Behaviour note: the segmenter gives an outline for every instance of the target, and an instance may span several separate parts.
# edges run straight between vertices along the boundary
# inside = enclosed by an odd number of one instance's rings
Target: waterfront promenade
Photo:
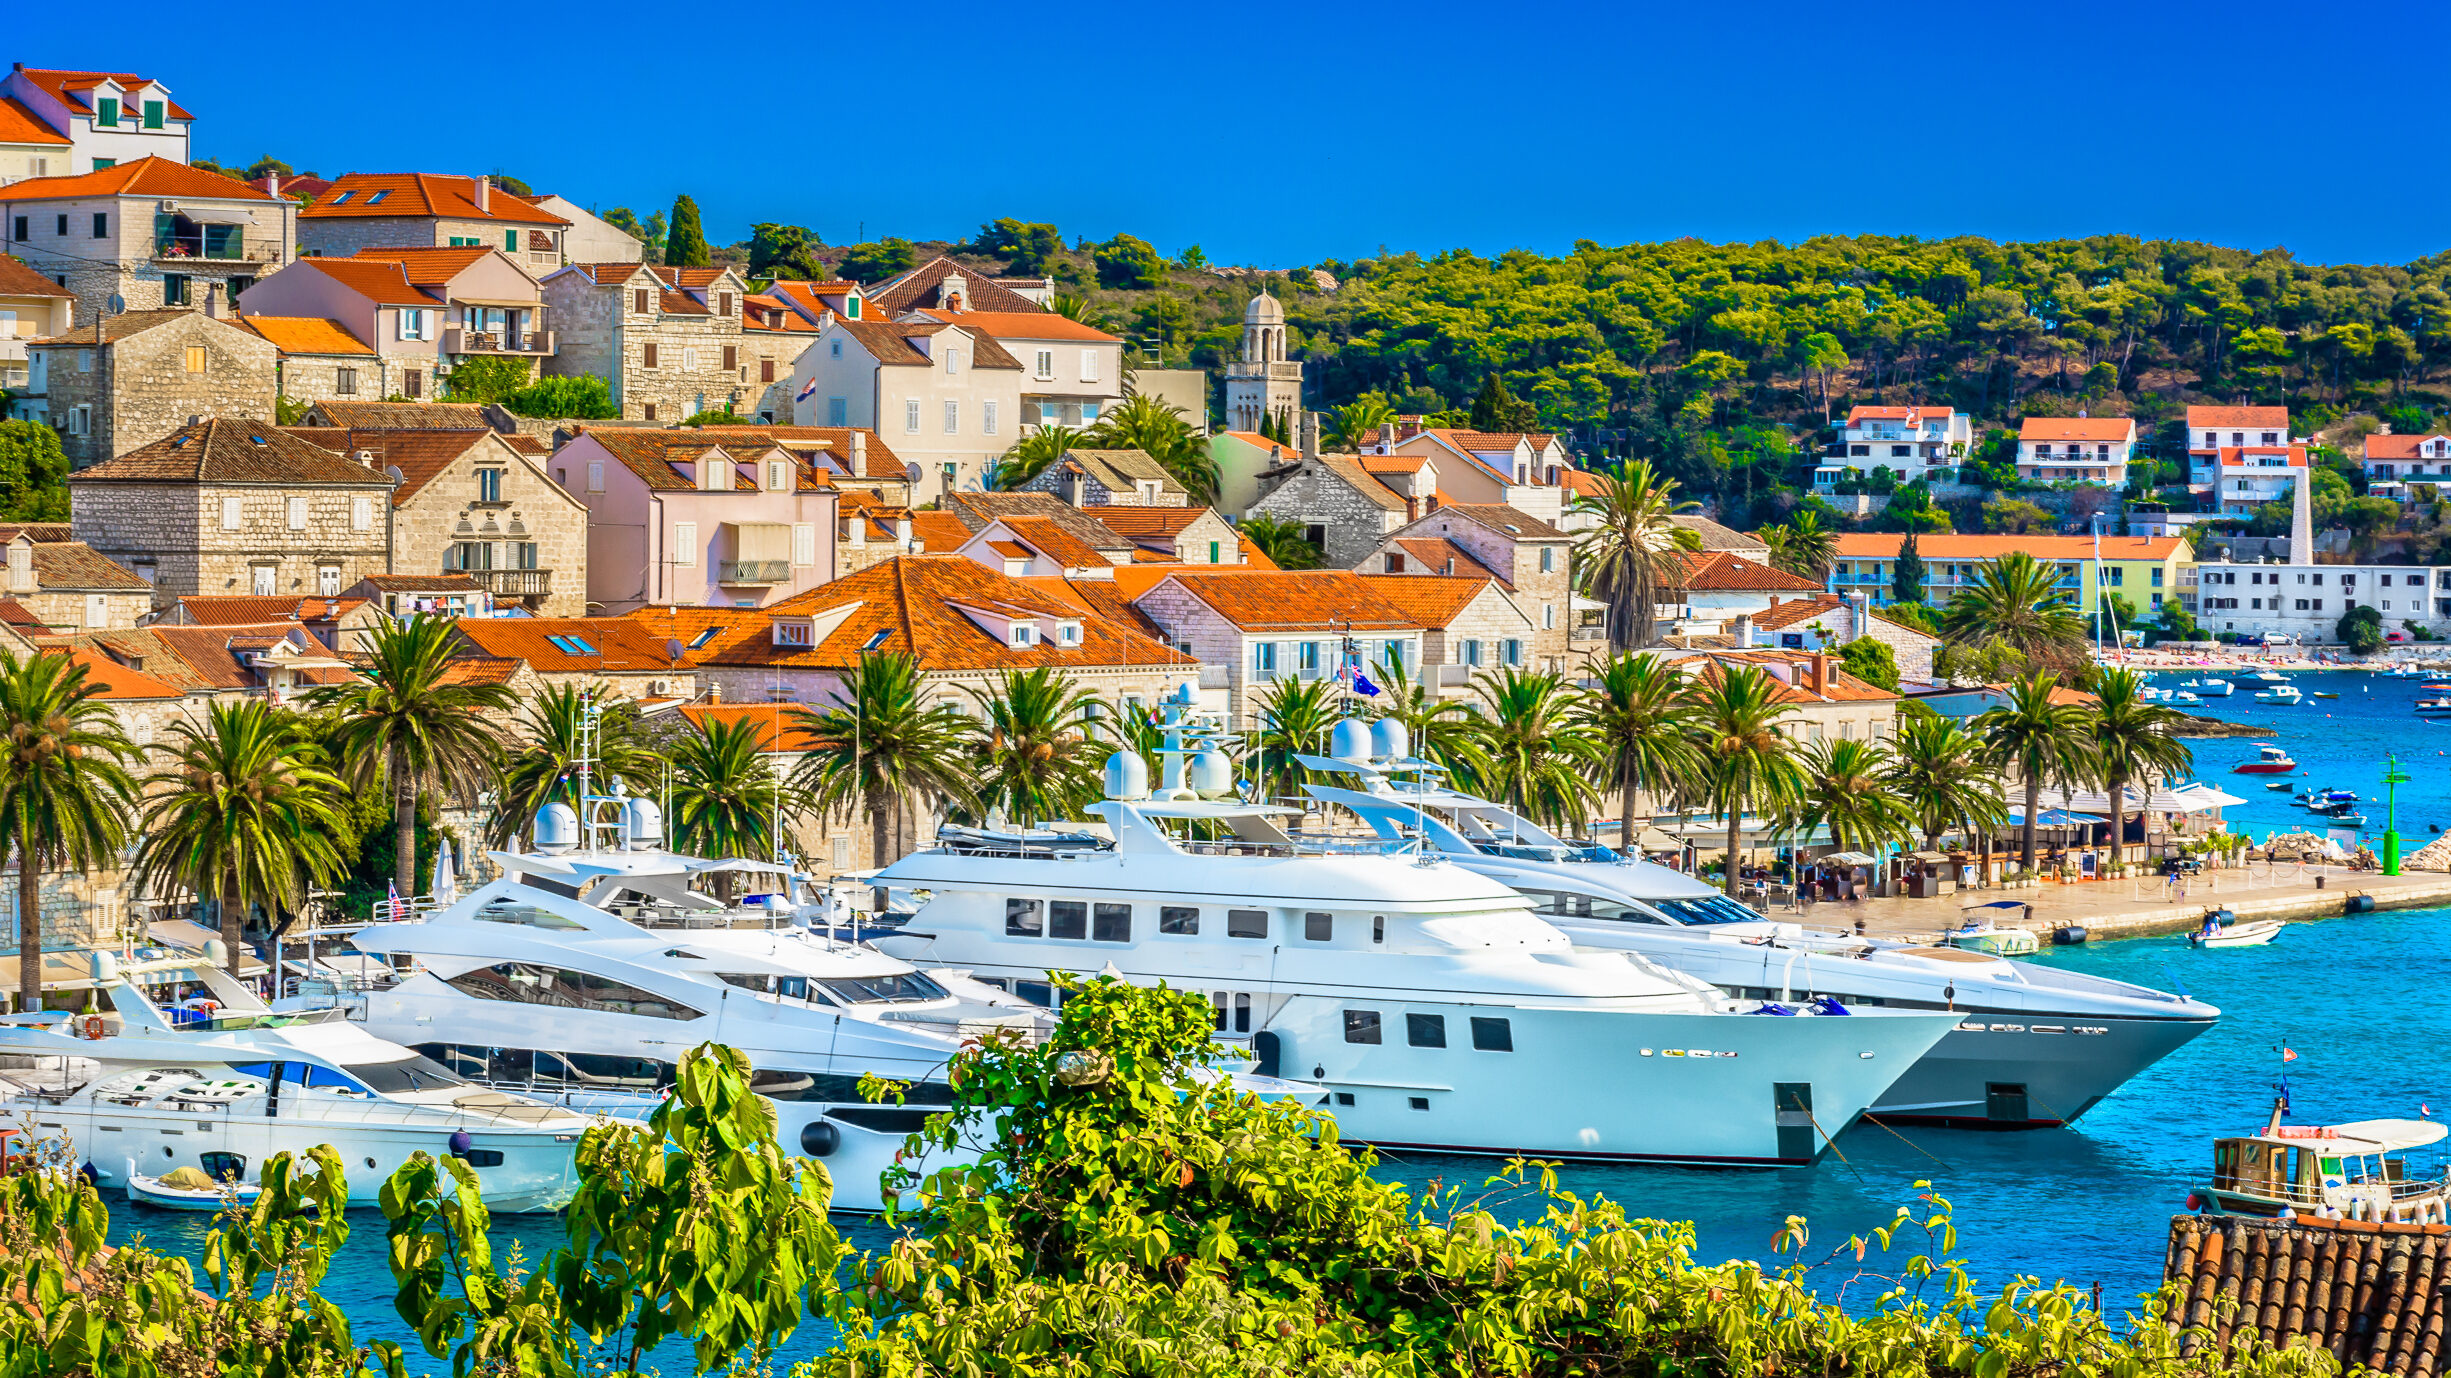
[[[2158,877],[2046,885],[2016,889],[1969,890],[1930,899],[1891,898],[1815,903],[1802,916],[1818,926],[1849,926],[1861,918],[1870,934],[1927,939],[1961,922],[1972,907],[2003,900],[2032,905],[2031,917],[2016,910],[1976,910],[1974,915],[1992,914],[2002,926],[2031,928],[2049,945],[2048,931],[2068,923],[2085,925],[2094,939],[2182,932],[2199,926],[2208,908],[2231,908],[2239,918],[2326,918],[2344,915],[2350,895],[2373,895],[2377,910],[2451,906],[2451,874],[2427,871],[2392,877],[2334,867],[2258,863],[2188,878],[2184,897]],[[1796,909],[1784,904],[1773,906],[1772,917],[1798,918]]]

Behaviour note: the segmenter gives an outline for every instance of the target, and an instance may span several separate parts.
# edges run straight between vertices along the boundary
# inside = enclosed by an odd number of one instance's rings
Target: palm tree
[[[1533,822],[1552,827],[1570,824],[1575,835],[1584,835],[1599,797],[1592,778],[1602,759],[1602,749],[1582,710],[1583,694],[1555,672],[1529,673],[1509,667],[1477,676],[1473,687],[1482,707],[1475,735],[1484,789]]]
[[[1332,415],[1328,427],[1328,441],[1336,450],[1356,453],[1379,440],[1383,426],[1394,419],[1395,413],[1383,396],[1372,392],[1340,408]]]
[[[2067,593],[2060,588],[2057,570],[2022,551],[2012,551],[1977,569],[1973,578],[1940,612],[1943,638],[1956,645],[2003,644],[2040,663],[2065,664],[2083,652],[2085,624]]]
[[[239,974],[243,919],[259,905],[278,929],[282,914],[303,908],[311,888],[328,883],[348,868],[332,837],[347,827],[348,786],[326,767],[323,751],[299,731],[296,716],[257,700],[211,704],[202,722],[174,721],[168,739],[152,749],[163,761],[144,781],[150,800],[135,864],[137,889],[157,894],[184,891],[217,905],[231,973]]]
[[[125,844],[127,816],[136,788],[124,761],[134,753],[85,668],[66,655],[39,653],[21,662],[13,653],[0,649],[0,832],[18,863],[19,1009],[29,1011],[41,1007],[41,880],[45,870],[68,867],[83,871],[104,865]]]
[[[1909,836],[1915,821],[1907,805],[1890,790],[1887,783],[1896,762],[1881,743],[1854,739],[1839,739],[1808,745],[1799,763],[1800,789],[1784,810],[1782,828],[1800,839],[1820,827],[1828,828],[1833,846],[1841,850],[1866,850]]]
[[[1085,296],[1076,293],[1058,292],[1049,300],[1048,309],[1055,314],[1081,324],[1095,325],[1100,314]]]
[[[2090,714],[2078,704],[2053,702],[2059,679],[2049,672],[2040,672],[2006,687],[2006,700],[1975,718],[1971,729],[1984,744],[1987,758],[1997,766],[2015,765],[2022,776],[2025,806],[2022,833],[2022,867],[2033,869],[2039,795],[2045,784],[2071,785],[2095,775]]]
[[[1258,717],[1259,729],[1250,739],[1255,752],[1253,768],[1262,799],[1292,798],[1300,794],[1300,787],[1312,779],[1312,772],[1293,758],[1297,755],[1326,755],[1330,728],[1343,715],[1334,680],[1291,677],[1276,680],[1254,697],[1252,706]]]
[[[1676,585],[1683,572],[1680,551],[1699,549],[1698,535],[1673,525],[1672,514],[1695,509],[1696,504],[1675,499],[1676,482],[1656,476],[1647,461],[1634,461],[1617,478],[1599,476],[1599,494],[1579,496],[1568,510],[1591,524],[1576,541],[1575,556],[1587,593],[1608,603],[1608,631],[1612,649],[1621,653],[1650,643],[1661,594]]]
[[[1638,795],[1656,800],[1699,772],[1700,761],[1695,742],[1696,712],[1687,694],[1687,678],[1671,663],[1654,655],[1622,654],[1601,665],[1583,705],[1608,770],[1607,787],[1621,794],[1620,851],[1635,856],[1635,814]]]
[[[792,721],[814,739],[795,771],[791,786],[819,810],[864,808],[870,816],[873,864],[884,866],[902,855],[903,818],[907,809],[969,800],[976,767],[970,756],[971,726],[961,714],[945,706],[922,704],[922,670],[916,658],[905,651],[870,655],[846,671],[824,709],[794,708]]]
[[[576,769],[581,753],[582,727],[591,696],[571,685],[547,685],[527,705],[522,726],[525,740],[505,759],[497,789],[497,805],[487,835],[489,846],[509,846],[547,804],[557,801],[578,807]],[[600,699],[590,783],[603,786],[620,779],[636,794],[652,793],[660,779],[662,761],[643,731],[634,700],[616,696],[607,704]]]
[[[1780,725],[1795,711],[1783,698],[1782,687],[1765,671],[1752,665],[1713,666],[1705,670],[1692,695],[1699,726],[1698,745],[1701,755],[1700,793],[1705,804],[1722,815],[1726,825],[1726,890],[1732,897],[1738,880],[1737,856],[1742,815],[1749,810],[1764,814],[1784,808],[1802,792],[1802,777]]]
[[[348,779],[362,787],[386,780],[392,792],[396,834],[394,881],[403,897],[415,894],[415,832],[420,800],[430,790],[467,798],[495,779],[502,745],[493,723],[510,712],[516,700],[507,685],[455,682],[450,669],[460,641],[452,620],[437,616],[415,616],[399,622],[384,616],[369,635],[361,680],[312,690],[307,703],[336,711],[337,722],[329,745]]]
[[[1081,444],[1097,448],[1136,449],[1147,454],[1203,503],[1217,494],[1220,476],[1206,439],[1186,421],[1183,411],[1153,394],[1133,394],[1107,410],[1088,431]]]
[[[2097,701],[2092,720],[2092,742],[2097,773],[2110,798],[2113,856],[2120,855],[2124,844],[2124,789],[2132,781],[2152,782],[2186,773],[2192,768],[2192,749],[2174,735],[2186,722],[2185,714],[2142,697],[2143,681],[2129,669],[2113,668],[2103,672],[2095,691]]]
[[[1005,669],[989,687],[964,689],[979,705],[980,722],[973,728],[972,761],[981,781],[976,804],[981,811],[998,808],[1022,824],[1072,816],[1102,795],[1101,767],[1113,745],[1092,739],[1081,729],[1099,707],[1099,699],[1055,668],[1042,666],[1026,670]]]
[[[1265,513],[1257,513],[1245,518],[1238,527],[1238,533],[1248,539],[1281,568],[1294,570],[1316,568],[1323,562],[1324,556],[1320,548],[1308,540],[1303,525]]]
[[[671,750],[670,830],[674,845],[684,852],[707,858],[771,859],[777,855],[782,820],[803,813],[800,797],[777,775],[758,722],[745,717],[732,720],[710,719],[677,742]]]
[[[1930,712],[1900,718],[1892,745],[1888,788],[1904,801],[1917,820],[1927,848],[1936,848],[1942,834],[1954,825],[1977,831],[1987,838],[2005,822],[2006,811],[1985,746],[1961,721]]]
[[[1035,431],[1022,437],[997,460],[989,486],[994,489],[1009,491],[1035,477],[1050,464],[1072,449],[1088,443],[1083,432],[1059,425],[1043,425]]]
[[[1759,535],[1770,548],[1772,567],[1824,584],[1837,558],[1837,534],[1824,524],[1815,508],[1801,508],[1794,513],[1785,527],[1767,527]]]
[[[1405,729],[1412,756],[1446,767],[1457,781],[1468,786],[1477,780],[1481,763],[1471,711],[1461,701],[1438,697],[1427,684],[1425,675],[1408,674],[1402,665],[1381,664],[1372,670],[1381,694],[1370,702],[1374,717],[1397,720]]]

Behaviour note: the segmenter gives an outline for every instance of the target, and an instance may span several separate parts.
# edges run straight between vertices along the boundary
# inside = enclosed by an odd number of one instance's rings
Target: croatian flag
[[[805,402],[814,394],[818,386],[818,380],[813,376],[795,396],[795,402]]]

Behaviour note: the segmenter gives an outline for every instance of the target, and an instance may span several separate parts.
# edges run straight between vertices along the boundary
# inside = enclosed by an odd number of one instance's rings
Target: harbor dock
[[[1850,925],[1861,918],[1869,935],[1898,938],[1927,938],[1961,922],[1967,911],[1995,916],[1998,924],[2033,930],[2048,947],[2051,931],[2069,924],[2085,926],[2092,940],[2185,932],[2200,927],[2208,909],[2229,909],[2240,920],[2333,918],[2348,914],[2352,896],[2371,896],[2374,911],[2451,906],[2451,873],[2426,871],[2389,876],[2334,867],[2256,864],[2189,877],[2183,896],[2157,877],[1975,890],[1923,899],[1901,897],[1817,903],[1801,913],[1806,922],[1828,926]],[[1974,909],[1999,900],[2031,905],[2031,916],[2009,909]],[[1773,918],[1798,918],[1798,911],[1782,904],[1771,911]]]

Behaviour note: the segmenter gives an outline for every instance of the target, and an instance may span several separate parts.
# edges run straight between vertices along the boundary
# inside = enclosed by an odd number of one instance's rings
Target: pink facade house
[[[588,507],[588,599],[591,612],[618,614],[653,605],[757,608],[770,605],[835,579],[839,492],[830,474],[756,432],[727,434],[724,428],[682,430],[593,428],[577,434],[547,461],[555,480]]]
[[[464,357],[496,354],[541,361],[552,355],[557,340],[544,322],[544,305],[536,280],[499,250],[483,246],[366,248],[349,257],[304,257],[253,284],[242,301],[244,314],[329,320],[374,349],[381,365],[378,378],[360,380],[359,400],[376,401],[395,394],[422,400],[440,393],[436,380]]]

